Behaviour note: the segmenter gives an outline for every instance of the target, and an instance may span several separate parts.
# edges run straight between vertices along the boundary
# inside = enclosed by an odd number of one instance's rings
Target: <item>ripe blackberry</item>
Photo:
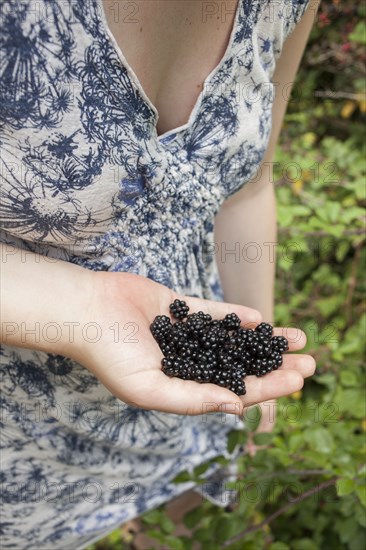
[[[165,339],[167,335],[171,332],[173,326],[171,322],[169,317],[165,316],[157,316],[154,320],[150,326],[151,331],[156,340],[160,341]]]
[[[252,334],[248,335],[247,339],[245,343],[246,345],[246,349],[255,357],[265,356],[267,348],[269,343],[267,339],[260,333],[253,331],[252,330]],[[268,352],[271,350],[269,348]]]
[[[237,339],[242,342],[246,342],[251,336],[253,334],[253,330],[251,329],[246,329],[241,327],[237,330],[236,335]]]
[[[172,315],[176,320],[173,324],[168,316],[157,316],[151,325],[151,331],[158,343],[164,355],[162,362],[162,370],[166,375],[178,377],[184,380],[193,380],[200,383],[213,383],[229,389],[238,395],[244,395],[246,391],[244,379],[247,375],[262,376],[278,368],[282,363],[282,353],[288,350],[288,341],[282,337],[272,337],[272,326],[262,322],[255,330],[240,328],[240,318],[234,313],[226,315],[224,319],[218,320],[213,320],[210,315],[203,312],[188,314],[189,308],[183,300],[175,300],[169,308]]]
[[[241,395],[245,395],[246,394],[246,390],[245,383],[243,382],[232,380],[228,388],[239,396]]]
[[[264,335],[267,339],[270,339],[271,338],[273,334],[273,330],[272,326],[268,323],[260,323],[255,329],[255,331],[260,333]]]
[[[273,357],[274,365],[275,365],[274,368],[275,369],[279,368],[283,363],[283,357],[281,352],[273,352],[271,355],[272,359]]]
[[[203,321],[203,322],[206,326],[210,326],[212,319],[211,315],[207,314],[202,311],[200,311],[197,313],[197,317]]]
[[[241,323],[241,321],[239,317],[234,313],[229,313],[231,314],[227,314],[223,320],[223,325],[226,329],[230,330],[234,330],[239,328]]]
[[[198,340],[205,332],[205,320],[200,317],[197,313],[194,313],[187,316],[186,325],[188,330],[193,337]]]
[[[170,303],[169,309],[173,317],[178,320],[182,320],[187,317],[189,311],[189,307],[187,306],[186,302],[182,300],[176,299],[171,305]]]
[[[285,337],[281,336],[273,336],[271,340],[271,344],[272,350],[277,351],[283,353],[287,351],[288,351],[289,347],[288,345],[288,341]]]
[[[262,375],[267,374],[273,370],[275,364],[273,359],[266,358],[262,358],[264,359],[261,359],[260,367],[259,371],[261,376]],[[257,376],[259,375],[256,372]]]

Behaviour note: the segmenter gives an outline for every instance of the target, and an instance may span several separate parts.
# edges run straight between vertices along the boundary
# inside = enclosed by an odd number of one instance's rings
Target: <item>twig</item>
[[[223,549],[237,542],[243,538],[248,534],[263,528],[266,525],[270,523],[279,516],[298,503],[306,499],[314,494],[323,490],[330,486],[334,485],[338,478],[333,478],[322,483],[312,488],[305,492],[301,495],[293,500],[292,502],[287,504],[266,518],[258,524],[250,527],[228,540],[223,544]]]
[[[331,472],[323,469],[303,470],[290,469],[283,473],[288,474],[292,474],[301,476],[314,475],[325,475],[330,473]]]
[[[307,237],[331,236],[332,236],[329,232],[322,230],[318,230],[320,231],[313,231],[301,233],[299,232],[295,232],[302,236]],[[356,230],[345,230],[339,238],[346,236],[361,235],[366,235],[366,233],[365,229],[360,229]],[[281,228],[280,226],[279,231],[282,233],[289,233],[291,230],[291,228]]]
[[[283,472],[277,472],[261,476],[261,479],[266,479],[278,477],[282,475],[298,475],[299,477],[303,476],[318,475],[326,475],[331,472],[323,469],[316,469],[302,470],[290,469]],[[251,482],[248,478],[247,472],[246,474],[238,474],[237,477],[240,480],[245,480]],[[232,477],[233,474],[228,473],[222,477]]]
[[[317,97],[322,97],[334,99],[349,99],[358,101],[366,98],[365,94],[359,93],[354,93],[338,91],[338,92],[330,90],[326,91],[315,91],[314,94]]]

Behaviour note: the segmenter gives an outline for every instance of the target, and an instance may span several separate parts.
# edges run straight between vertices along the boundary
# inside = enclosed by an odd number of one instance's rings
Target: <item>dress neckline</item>
[[[112,32],[109,26],[104,9],[103,0],[96,0],[97,4],[97,14],[100,14],[100,18],[102,25],[102,29],[117,54],[120,61],[123,67],[127,72],[132,83],[138,91],[141,97],[145,103],[152,112],[154,116],[154,126],[155,136],[158,141],[161,141],[187,129],[193,125],[203,99],[204,94],[209,84],[219,73],[225,63],[230,57],[232,50],[235,36],[239,25],[241,10],[244,0],[238,0],[234,19],[228,43],[222,58],[209,74],[205,78],[200,92],[191,111],[186,123],[175,128],[168,130],[158,136],[157,129],[159,114],[157,109],[145,92],[143,87],[139,79],[125,57]]]

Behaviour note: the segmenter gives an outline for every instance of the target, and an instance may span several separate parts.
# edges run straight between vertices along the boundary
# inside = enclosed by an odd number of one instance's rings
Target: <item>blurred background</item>
[[[301,391],[278,401],[277,420],[273,433],[254,435],[255,421],[249,423],[249,432],[232,431],[229,441],[230,448],[251,438],[258,447],[255,456],[242,456],[239,460],[239,482],[227,487],[239,489],[239,499],[230,511],[213,506],[207,501],[186,516],[185,522],[193,531],[192,538],[173,537],[174,526],[166,516],[163,507],[144,515],[146,528],[159,544],[174,550],[190,550],[194,540],[209,550],[228,548],[232,550],[364,550],[366,521],[365,464],[365,336],[366,330],[365,299],[365,124],[366,114],[365,75],[366,43],[365,4],[349,0],[323,0],[294,86],[277,151],[275,172],[278,207],[279,236],[276,300],[276,325],[281,326],[298,326],[306,332],[308,339],[307,351],[317,359],[317,373]],[[132,549],[128,533],[118,529],[110,537],[89,548],[95,550]],[[194,479],[200,484],[204,466],[195,470]]]

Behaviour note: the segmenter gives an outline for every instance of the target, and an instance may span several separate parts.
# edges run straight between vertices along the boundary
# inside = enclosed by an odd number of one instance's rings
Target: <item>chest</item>
[[[102,5],[109,29],[128,64],[133,71],[141,87],[158,112],[159,116],[157,127],[158,135],[186,124],[202,89],[205,79],[219,64],[225,54],[233,28],[239,0],[223,0],[216,2],[203,2],[199,0],[142,0],[121,0],[117,1],[103,0]]]

